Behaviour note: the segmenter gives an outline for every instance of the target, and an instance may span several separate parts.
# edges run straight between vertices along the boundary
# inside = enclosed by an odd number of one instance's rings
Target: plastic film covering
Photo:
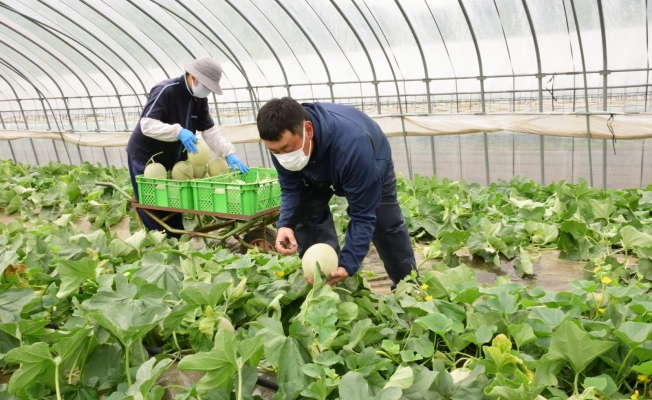
[[[627,187],[652,183],[648,159],[651,130],[649,80],[652,3],[642,0],[249,0],[3,0],[0,4],[0,141],[0,157],[40,164],[53,160],[72,163],[89,162],[111,165],[125,165],[124,145],[138,120],[150,88],[161,80],[182,75],[184,65],[197,57],[211,55],[223,65],[223,96],[210,96],[211,114],[248,164],[271,167],[271,159],[258,138],[254,122],[259,108],[271,98],[289,95],[300,101],[329,101],[352,105],[370,114],[391,139],[397,171],[406,174],[435,175],[481,183],[523,175],[545,183],[584,178],[604,187]]]

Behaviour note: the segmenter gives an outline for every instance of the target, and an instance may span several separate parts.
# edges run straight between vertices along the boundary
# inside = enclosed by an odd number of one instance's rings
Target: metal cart
[[[236,239],[241,244],[241,251],[257,247],[264,252],[275,252],[276,230],[269,227],[279,219],[279,206],[262,211],[252,215],[244,215],[220,213],[187,209],[180,209],[140,204],[136,199],[113,183],[105,182],[96,182],[98,186],[110,187],[124,195],[130,202],[135,212],[139,226],[143,227],[138,210],[141,210],[168,231],[177,234],[187,234],[191,237],[199,237],[217,240],[223,242],[230,238]],[[199,222],[199,227],[193,230],[181,230],[170,227],[165,221],[173,215],[171,214],[163,218],[158,217],[151,211],[160,211],[196,215]],[[208,216],[213,217],[213,224],[202,226],[201,216]]]

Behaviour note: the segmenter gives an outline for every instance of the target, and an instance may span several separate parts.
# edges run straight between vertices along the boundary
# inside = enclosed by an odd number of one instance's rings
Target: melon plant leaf
[[[339,398],[343,400],[392,400],[401,398],[402,390],[396,387],[388,387],[381,390],[374,397],[369,384],[361,374],[356,372],[351,371],[343,376],[338,386],[339,392]]]
[[[307,376],[302,372],[302,368],[306,361],[302,354],[302,346],[298,340],[292,337],[286,337],[281,322],[267,318],[258,322],[267,330],[265,337],[264,350],[265,358],[269,363],[278,368],[277,382],[280,384],[293,381],[301,383],[305,387],[308,383]]]
[[[535,342],[537,338],[531,326],[525,323],[516,325],[512,324],[508,325],[508,330],[510,335],[514,340],[516,344],[519,348],[524,345]]]
[[[648,234],[639,231],[632,226],[626,226],[620,230],[620,233],[624,247],[630,249],[638,247],[652,247],[652,236]]]
[[[95,270],[98,264],[98,260],[93,260],[88,258],[77,261],[62,260],[58,262],[57,269],[61,278],[61,282],[57,296],[59,299],[66,297],[70,294],[77,291],[84,281],[95,278]]]
[[[15,264],[19,260],[19,256],[18,255],[15,251],[9,250],[5,250],[0,253],[1,254],[0,259],[0,276],[2,275],[6,268],[10,265]]]
[[[415,321],[430,330],[441,335],[443,335],[452,329],[453,325],[453,321],[447,317],[443,314],[437,313],[431,313],[426,316],[419,318]]]
[[[607,396],[611,396],[616,393],[618,389],[616,385],[611,376],[603,374],[595,377],[588,377],[584,380],[583,387],[586,389],[592,387],[597,389]]]
[[[647,376],[651,376],[652,374],[652,361],[647,361],[647,362],[632,367],[632,370],[638,372],[643,375]]]
[[[98,346],[90,352],[83,367],[82,374],[82,384],[94,387],[98,390],[106,390],[116,385],[125,374],[124,367],[123,351],[119,344],[115,343],[111,344],[103,344]]]
[[[180,297],[188,303],[188,305],[193,305],[197,307],[208,305],[214,308],[223,298],[223,296],[226,291],[232,284],[232,282],[220,282],[210,285],[199,283],[192,283],[180,291]]]
[[[530,319],[537,320],[550,327],[554,329],[558,327],[567,317],[565,313],[559,309],[555,308],[534,308],[530,314]]]
[[[133,396],[134,400],[143,400],[147,399],[150,392],[156,381],[172,363],[174,361],[170,359],[164,359],[158,362],[155,358],[151,358],[144,363],[137,369],[136,380],[126,393],[128,395]]]
[[[225,388],[230,393],[233,383],[233,378],[237,371],[236,351],[237,347],[237,342],[232,331],[224,330],[219,330],[215,337],[215,347],[209,352],[202,352],[183,358],[178,365],[178,370],[193,370],[206,372],[206,374],[198,383],[196,388],[200,391],[205,391],[217,387]]]
[[[438,376],[441,376],[442,372],[432,371],[424,367],[419,367],[414,368],[414,380],[411,387],[403,390],[402,397],[411,400],[421,400],[425,398],[431,399],[446,398],[443,396],[437,397],[433,397],[433,393],[431,391],[431,386],[436,386],[432,384]]]
[[[54,370],[55,366],[49,350],[48,343],[40,342],[33,345],[23,346],[11,350],[5,355],[4,360],[9,364],[20,364],[20,368],[12,374],[9,384],[9,393],[15,394],[21,391],[35,381],[47,384],[51,389],[54,388]]]
[[[517,275],[521,278],[526,275],[533,275],[534,273],[533,265],[530,258],[529,253],[521,247],[519,249],[519,258],[516,260],[514,265],[516,270]]]
[[[384,387],[385,388],[395,387],[401,389],[407,389],[413,385],[414,379],[414,375],[413,370],[409,367],[399,365],[394,373],[387,382]]]
[[[241,357],[241,362],[243,365],[248,362],[253,367],[257,367],[263,354],[264,348],[264,335],[260,335],[241,341],[238,345],[238,351]]]
[[[565,360],[570,364],[576,374],[582,372],[589,363],[615,345],[617,343],[609,341],[593,340],[588,333],[580,328],[574,323],[567,320],[561,324],[557,331],[553,333],[548,356],[550,360]]]
[[[614,335],[623,341],[630,349],[638,346],[647,341],[652,334],[652,324],[638,322],[629,321],[622,323],[620,327],[614,331]]]
[[[27,288],[11,288],[6,290],[0,291],[0,322],[3,323],[16,322],[20,321],[20,314],[25,304],[31,301],[34,296],[34,291]]]
[[[86,328],[78,331],[69,337],[64,337],[51,347],[62,360],[62,365],[66,365],[66,361],[86,350],[89,341],[93,339],[93,328]]]
[[[493,310],[498,311],[504,314],[511,314],[515,313],[518,309],[517,300],[515,296],[510,294],[505,290],[500,290],[494,298],[487,300],[487,304],[490,305]]]
[[[179,272],[172,265],[160,264],[146,264],[148,265],[143,265],[133,274],[133,278],[140,277],[144,279],[149,283],[154,284],[170,293],[175,301],[179,299],[179,293],[181,289],[181,281]]]
[[[140,289],[140,297],[136,293],[137,288],[133,285],[126,283],[126,279],[120,274],[116,274],[116,292],[101,291],[79,305],[79,310],[82,315],[92,320],[112,332],[124,346],[128,346],[142,337],[161,321],[169,314],[170,309],[162,304],[163,299],[168,295],[166,291],[150,284],[143,285]]]

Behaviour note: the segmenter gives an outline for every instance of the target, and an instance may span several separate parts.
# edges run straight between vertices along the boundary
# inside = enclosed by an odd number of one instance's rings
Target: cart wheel
[[[275,251],[275,247],[277,232],[273,229],[267,227],[263,228],[258,228],[251,231],[244,235],[243,240],[247,243],[256,246],[261,249],[265,249],[269,251]],[[241,253],[246,253],[248,249],[244,246],[241,245]]]

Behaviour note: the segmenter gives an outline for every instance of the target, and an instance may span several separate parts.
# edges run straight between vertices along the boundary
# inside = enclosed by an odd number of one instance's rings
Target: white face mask
[[[310,155],[306,155],[303,151],[303,148],[305,144],[306,135],[305,134],[305,123],[303,129],[303,138],[301,147],[297,150],[284,154],[274,154],[279,163],[286,169],[290,171],[299,171],[303,169],[307,164],[310,158]],[[311,140],[308,154],[310,154],[312,146],[312,142]]]
[[[202,98],[206,98],[211,92],[212,91],[203,85],[197,80],[198,85],[196,86],[195,86],[193,81],[192,92],[195,97]]]

